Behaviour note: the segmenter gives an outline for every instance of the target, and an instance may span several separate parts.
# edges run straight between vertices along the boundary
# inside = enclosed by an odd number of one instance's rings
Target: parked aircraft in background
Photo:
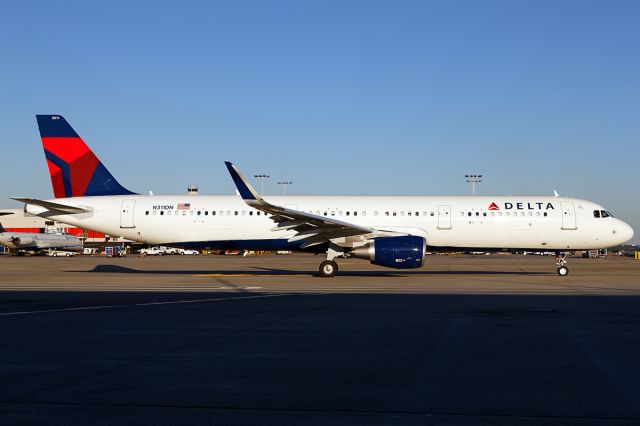
[[[0,223],[0,244],[9,248],[21,251],[26,250],[62,249],[73,250],[80,250],[82,247],[82,242],[76,237],[71,235],[65,234],[33,233],[15,232],[10,232],[3,228]]]
[[[544,196],[273,196],[267,201],[254,190],[231,162],[226,164],[240,196],[169,196],[136,194],[121,186],[61,115],[38,115],[37,119],[53,187],[55,199],[13,198],[25,203],[25,211],[83,228],[150,244],[194,248],[282,250],[299,250],[326,254],[326,259],[320,266],[320,276],[330,277],[337,272],[336,258],[364,258],[374,264],[395,268],[417,268],[423,266],[427,248],[441,250],[480,250],[513,249],[555,251],[559,254],[557,271],[559,275],[568,275],[563,251],[603,248],[622,244],[633,237],[633,229],[596,203],[580,199]]]

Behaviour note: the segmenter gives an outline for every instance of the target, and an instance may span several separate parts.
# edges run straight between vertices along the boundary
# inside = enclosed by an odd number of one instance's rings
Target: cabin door
[[[561,202],[562,218],[562,230],[573,230],[577,229],[575,210],[574,202],[563,201]]]
[[[121,204],[120,223],[120,228],[135,228],[134,219],[134,210],[136,199],[124,199]]]
[[[438,205],[438,229],[451,229],[451,207],[448,205]]]

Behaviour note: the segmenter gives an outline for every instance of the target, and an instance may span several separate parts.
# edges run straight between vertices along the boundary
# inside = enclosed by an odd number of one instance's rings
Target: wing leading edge
[[[254,189],[231,162],[224,162],[242,199],[250,206],[271,215],[271,219],[277,224],[271,231],[286,230],[296,231],[296,235],[289,238],[289,242],[301,241],[300,249],[302,249],[329,242],[346,237],[360,237],[364,240],[378,236],[394,234],[389,232],[380,231],[327,217],[290,209],[272,204],[264,200]]]

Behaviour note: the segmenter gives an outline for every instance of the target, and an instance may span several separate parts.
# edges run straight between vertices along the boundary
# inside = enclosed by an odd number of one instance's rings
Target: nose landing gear
[[[567,266],[565,265],[567,264],[566,259],[566,253],[564,252],[557,252],[556,255],[556,265],[558,266],[557,270],[557,274],[560,276],[566,276],[569,274],[569,270]]]

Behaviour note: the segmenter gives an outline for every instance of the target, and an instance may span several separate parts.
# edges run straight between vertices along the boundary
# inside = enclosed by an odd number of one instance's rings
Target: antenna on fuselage
[[[559,196],[558,192],[554,189],[553,193],[554,191],[554,197],[559,197]]]

